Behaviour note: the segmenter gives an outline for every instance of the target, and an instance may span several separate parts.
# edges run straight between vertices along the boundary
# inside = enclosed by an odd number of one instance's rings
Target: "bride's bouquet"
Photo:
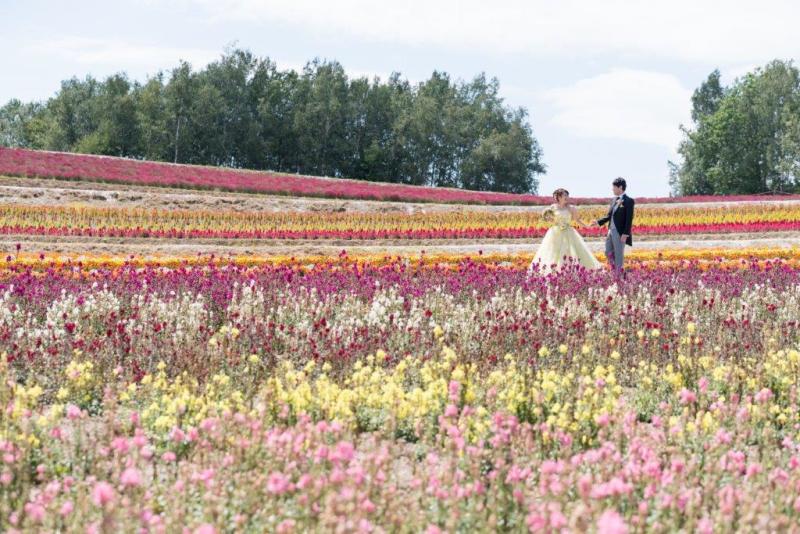
[[[554,222],[555,218],[555,211],[553,207],[554,206],[549,206],[542,212],[541,216],[543,220],[544,221],[550,223]]]

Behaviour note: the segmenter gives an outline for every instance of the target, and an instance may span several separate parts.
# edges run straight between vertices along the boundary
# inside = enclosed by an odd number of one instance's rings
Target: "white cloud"
[[[176,67],[179,60],[188,61],[196,70],[221,57],[222,50],[218,50],[134,44],[129,42],[71,36],[37,41],[28,48],[39,54],[57,55],[66,60],[83,65],[109,67],[113,69],[134,69],[135,73],[144,72],[152,75],[159,69]],[[371,80],[376,76],[386,81],[391,73],[366,70],[344,68],[351,79],[365,77]],[[306,64],[297,62],[271,58],[279,69],[301,72]]]
[[[656,2],[637,0],[504,0],[406,0],[402,2],[372,0],[183,0],[183,4],[203,10],[212,21],[277,22],[314,32],[337,36],[360,37],[368,40],[479,51],[526,54],[543,57],[579,57],[609,54],[648,58],[657,57],[725,64],[764,61],[777,57],[800,56],[800,41],[797,37],[796,21],[800,19],[800,3],[793,0],[763,0],[755,4],[750,0],[676,0]]]
[[[123,41],[67,36],[37,41],[31,46],[32,50],[39,53],[54,54],[68,60],[87,65],[110,65],[118,68],[134,66],[139,68],[154,69],[175,66],[179,60],[186,60],[196,67],[201,67],[217,58],[220,54],[220,50],[211,50],[196,48],[186,48],[136,44]]]
[[[737,79],[747,74],[753,72],[756,68],[764,66],[758,63],[746,63],[744,64],[734,65],[721,69],[721,83],[726,86],[733,84]]]
[[[684,88],[674,76],[662,73],[637,70],[617,69],[594,77],[583,79],[570,86],[548,91],[542,96],[554,105],[556,113],[550,122],[576,136],[618,139],[655,144],[674,150],[682,136],[677,125],[688,123],[689,117],[691,90]]]

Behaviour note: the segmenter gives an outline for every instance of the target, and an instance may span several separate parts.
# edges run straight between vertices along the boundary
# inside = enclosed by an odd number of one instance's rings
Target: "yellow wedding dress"
[[[547,231],[539,247],[531,264],[530,270],[534,269],[538,263],[540,271],[547,271],[554,267],[559,267],[565,263],[576,262],[588,269],[600,269],[602,265],[589,250],[580,234],[571,226],[572,216],[569,208],[562,208],[554,204],[551,208],[554,214],[553,226]]]

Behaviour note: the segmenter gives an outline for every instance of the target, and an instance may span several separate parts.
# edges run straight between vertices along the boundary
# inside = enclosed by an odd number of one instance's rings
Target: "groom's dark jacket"
[[[614,209],[616,201],[612,202],[607,215],[596,222],[600,226],[604,226],[612,220],[620,235],[627,235],[626,244],[632,247],[632,225],[634,213],[634,199],[629,197],[623,193],[622,198],[622,203],[618,206],[616,210]]]

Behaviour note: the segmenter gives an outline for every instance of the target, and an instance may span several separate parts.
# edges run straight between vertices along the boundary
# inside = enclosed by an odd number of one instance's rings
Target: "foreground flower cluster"
[[[488,211],[466,210],[459,212],[407,213],[287,213],[186,210],[172,210],[54,206],[0,205],[0,234],[111,237],[261,239],[436,239],[539,238],[546,232],[548,225],[537,211]],[[672,235],[740,233],[794,231],[800,229],[800,206],[792,204],[766,203],[752,203],[733,208],[641,207],[637,212],[636,235]],[[604,216],[606,207],[582,208],[582,217],[587,223]],[[580,230],[586,236],[602,236],[606,230],[597,226]]]
[[[467,260],[448,265],[394,259],[376,262],[344,261],[312,266],[293,263],[249,265],[208,261],[167,266],[132,262],[115,265],[9,261],[0,273],[0,407],[0,528],[5,531],[302,532],[311,530],[440,532],[473,531],[672,532],[793,531],[800,520],[800,351],[800,270],[783,260],[747,261],[734,269],[688,262],[681,270],[662,263],[631,271],[623,282],[608,273],[569,268],[558,277],[526,274],[525,266]]]

